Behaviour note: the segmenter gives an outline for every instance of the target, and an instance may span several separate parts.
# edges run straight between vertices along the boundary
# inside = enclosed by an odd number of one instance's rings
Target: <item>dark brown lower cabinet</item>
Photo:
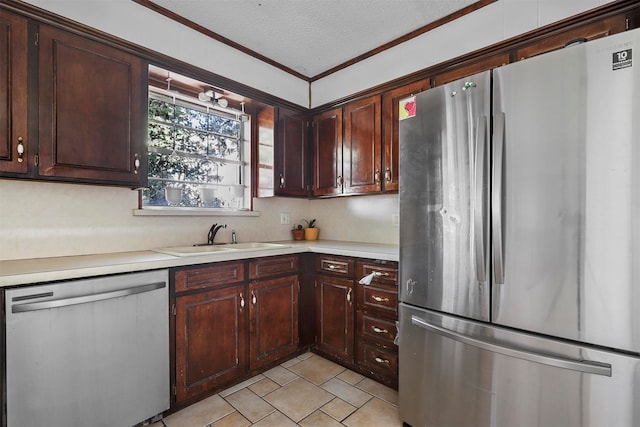
[[[322,275],[318,275],[315,282],[316,302],[316,348],[320,351],[347,363],[353,363],[354,337],[354,310],[353,303],[354,299],[353,280]]]
[[[249,349],[249,368],[253,370],[275,361],[297,350],[298,344],[298,275],[293,275],[280,278],[251,282],[249,286],[250,306],[249,304],[250,322]]]
[[[242,284],[183,296],[176,297],[176,401],[179,402],[193,398],[243,375],[246,370],[247,316],[245,285]]]

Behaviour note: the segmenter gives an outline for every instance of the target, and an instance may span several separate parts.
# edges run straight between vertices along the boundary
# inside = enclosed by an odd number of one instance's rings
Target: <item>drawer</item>
[[[298,256],[292,255],[294,256],[283,256],[267,257],[254,260],[249,263],[249,279],[257,279],[284,274],[297,274],[299,269],[298,266]]]
[[[385,313],[395,319],[397,316],[398,303],[397,294],[397,290],[392,290],[370,285],[357,284],[357,308],[363,310],[371,310]]]
[[[354,277],[354,261],[348,258],[331,256],[321,255],[316,258],[316,270],[319,272],[328,273],[348,277]]]
[[[363,338],[368,339],[380,340],[381,342],[394,348],[398,348],[393,344],[397,331],[395,321],[380,318],[358,310],[357,315],[357,328],[356,335]]]
[[[356,273],[356,278],[359,280],[367,275],[374,274],[371,284],[388,287],[397,288],[398,272],[397,263],[392,261],[374,261],[370,262],[358,262]]]
[[[390,383],[397,383],[398,371],[398,352],[393,349],[384,347],[368,341],[364,340],[358,343],[357,360],[357,364],[383,377]]]
[[[180,292],[190,290],[204,289],[217,286],[243,282],[245,279],[244,262],[225,262],[210,264],[205,267],[189,268],[175,271],[175,292]]]

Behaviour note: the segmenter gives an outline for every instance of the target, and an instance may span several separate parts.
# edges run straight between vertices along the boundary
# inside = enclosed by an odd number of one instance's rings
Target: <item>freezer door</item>
[[[640,61],[632,55],[640,57],[640,30],[634,30],[498,68],[494,74],[494,132],[492,212],[494,283],[492,290],[492,320],[497,324],[640,353],[640,247]]]
[[[486,72],[417,94],[415,98],[415,116],[400,121],[400,264],[401,279],[400,294],[401,300],[412,304],[483,320],[489,320],[488,228],[486,210],[488,195],[488,154],[490,75]]]
[[[499,427],[560,426],[567,427],[640,426],[640,358],[573,345],[560,341],[540,338],[428,311],[400,304],[399,381],[399,407],[401,420],[413,426],[486,426]]]

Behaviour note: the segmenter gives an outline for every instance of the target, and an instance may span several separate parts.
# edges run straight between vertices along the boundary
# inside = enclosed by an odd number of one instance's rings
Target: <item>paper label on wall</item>
[[[632,49],[625,50],[613,53],[612,66],[613,70],[616,70],[624,68],[631,67],[632,65]]]
[[[415,117],[416,113],[416,97],[412,95],[412,97],[404,99],[399,102],[399,120],[403,120],[408,118]]]

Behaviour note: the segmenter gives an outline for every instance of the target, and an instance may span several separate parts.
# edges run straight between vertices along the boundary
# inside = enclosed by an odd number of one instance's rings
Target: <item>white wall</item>
[[[398,227],[391,226],[391,214],[397,212],[397,195],[365,196],[311,201],[304,199],[278,198],[254,199],[254,209],[260,212],[260,217],[158,217],[134,216],[132,212],[137,206],[137,192],[124,188],[62,183],[51,183],[0,179],[0,260],[76,255],[140,250],[205,242],[209,228],[214,223],[227,223],[227,228],[220,231],[216,240],[229,243],[232,230],[236,229],[239,241],[260,241],[291,240],[290,229],[304,219],[316,218],[321,231],[321,238],[383,243],[398,243]],[[290,212],[292,225],[280,225],[280,212]]]
[[[361,62],[312,83],[312,93],[311,106],[316,107],[448,60],[499,42],[610,2],[606,0],[500,0],[447,24]]]

